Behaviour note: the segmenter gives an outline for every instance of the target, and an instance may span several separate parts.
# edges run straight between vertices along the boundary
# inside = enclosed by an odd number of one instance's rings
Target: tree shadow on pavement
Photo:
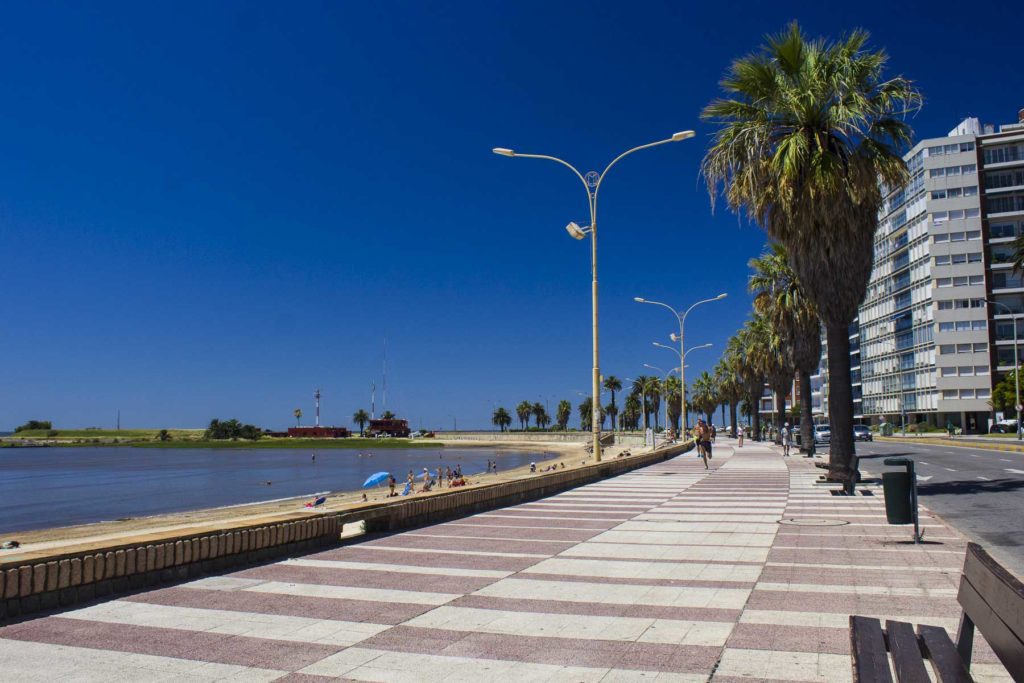
[[[941,495],[970,495],[982,493],[995,493],[1016,491],[1024,488],[1024,479],[1005,478],[988,481],[948,481],[932,483],[919,483],[918,492],[920,496]]]
[[[893,453],[886,453],[858,455],[858,460],[864,460],[897,457],[907,457],[920,455],[920,453],[914,452],[897,452]]]

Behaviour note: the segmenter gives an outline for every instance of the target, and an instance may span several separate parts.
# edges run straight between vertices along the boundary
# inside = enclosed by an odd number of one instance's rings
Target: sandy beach
[[[308,496],[224,507],[220,507],[80,525],[18,532],[0,540],[17,540],[22,546],[16,551],[0,551],[0,559],[9,554],[56,549],[62,546],[109,542],[138,535],[173,532],[219,524],[243,524],[248,521],[274,515],[307,511]],[[473,487],[543,474],[544,467],[564,464],[566,469],[575,468],[592,461],[592,456],[585,451],[583,443],[547,442],[501,442],[499,448],[511,450],[543,450],[551,456],[537,463],[537,474],[531,474],[528,465],[506,470],[501,465],[501,456],[497,455],[498,470],[496,474],[475,474],[466,477],[467,487]],[[317,511],[331,510],[340,511],[357,509],[363,505],[378,503],[387,499],[388,487],[333,492],[326,495],[327,501]],[[499,445],[492,441],[459,441],[446,444],[459,447],[494,447]],[[638,454],[642,449],[614,446],[604,449],[605,459],[615,458],[626,449]],[[431,496],[448,489],[436,488],[432,491],[412,494],[416,496]],[[399,491],[404,485],[404,478],[399,476]]]

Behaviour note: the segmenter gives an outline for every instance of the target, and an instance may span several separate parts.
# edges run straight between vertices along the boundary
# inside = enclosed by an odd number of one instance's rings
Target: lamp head
[[[493,153],[500,155],[510,157],[514,157],[515,153],[512,149],[504,148],[493,148]]]
[[[646,301],[644,298],[640,297],[635,297],[632,299],[636,302],[641,303],[645,303]]]
[[[679,342],[679,337],[676,333],[671,333],[670,336],[671,341],[675,342]]]
[[[716,298],[716,300],[721,300],[727,298],[727,293],[720,293]]]
[[[674,141],[680,141],[685,140],[691,138],[695,136],[695,132],[692,130],[686,130],[684,131],[678,132],[672,135],[671,140]]]
[[[570,236],[577,240],[580,240],[584,239],[587,233],[587,228],[581,228],[576,222],[571,222],[566,226],[566,230]]]

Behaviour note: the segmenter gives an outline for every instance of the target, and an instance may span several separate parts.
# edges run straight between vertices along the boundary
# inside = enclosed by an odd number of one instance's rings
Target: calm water
[[[390,449],[363,453],[348,449],[319,449],[313,462],[312,451],[297,449],[170,449],[114,447],[87,447],[79,448],[0,448],[0,534],[11,532],[262,501],[359,488],[370,474],[390,470],[401,483],[409,469],[419,474],[423,468],[461,464],[466,475],[484,472],[487,460],[496,458],[502,471],[545,458],[545,453],[487,448]]]

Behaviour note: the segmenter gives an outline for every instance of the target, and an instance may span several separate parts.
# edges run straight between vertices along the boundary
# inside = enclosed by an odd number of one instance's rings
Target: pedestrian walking
[[[702,419],[698,419],[697,425],[695,429],[695,436],[697,444],[699,456],[702,458],[705,468],[708,469],[708,459],[710,455],[710,431]]]
[[[715,443],[716,439],[717,432],[716,428],[712,422],[710,425],[710,439],[711,443]]]
[[[743,447],[744,439],[744,429],[742,425],[739,425],[737,430],[738,438],[738,447]]]
[[[781,441],[783,448],[783,453],[784,457],[790,457],[790,450],[791,434],[788,421],[786,422],[780,432]]]

